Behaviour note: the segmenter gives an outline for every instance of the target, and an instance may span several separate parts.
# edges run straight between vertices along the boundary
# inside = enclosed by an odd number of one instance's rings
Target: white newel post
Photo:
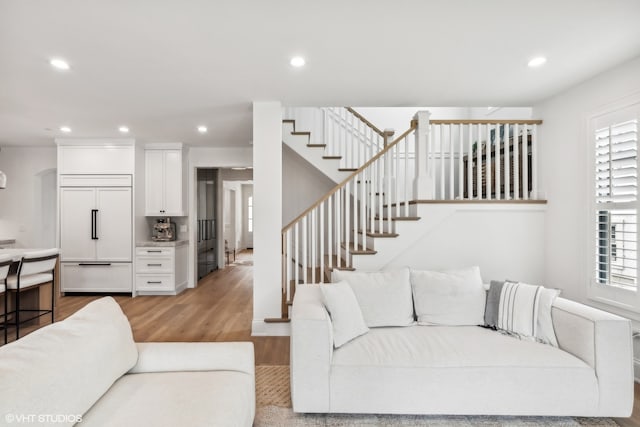
[[[414,199],[419,200],[429,200],[434,198],[433,189],[433,166],[429,160],[429,154],[431,150],[429,129],[430,127],[430,111],[418,111],[414,117],[417,121],[418,125],[417,124],[415,151],[415,176],[413,184],[414,195]]]

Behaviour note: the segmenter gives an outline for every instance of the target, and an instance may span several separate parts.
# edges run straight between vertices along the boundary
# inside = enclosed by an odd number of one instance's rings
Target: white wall
[[[328,192],[330,190],[335,187],[335,183],[303,158],[288,146],[283,145],[282,156],[282,226],[286,225]]]
[[[590,278],[588,263],[587,243],[593,236],[588,225],[588,215],[589,211],[587,178],[591,165],[587,164],[587,153],[591,148],[590,139],[587,135],[588,116],[606,105],[640,91],[640,57],[617,67],[534,106],[534,116],[543,119],[544,123],[539,128],[539,148],[540,188],[546,195],[548,202],[546,238],[546,265],[545,284],[563,289],[563,296],[597,306],[593,301],[587,301],[587,288]],[[638,317],[627,312],[628,317]],[[611,311],[617,311],[607,307]]]
[[[56,184],[55,171],[57,167],[56,147],[15,147],[2,147],[0,154],[0,168],[7,176],[7,188],[0,191],[0,239],[9,238],[16,238],[16,247],[52,247],[56,246],[55,234],[57,213],[56,202]]]
[[[281,243],[280,234],[282,222],[282,117],[281,104],[277,102],[253,102],[253,117],[254,199],[254,273],[253,292],[254,300],[252,334],[258,335],[287,334],[289,329],[283,324],[264,324],[264,318],[280,317],[281,295]]]
[[[418,241],[400,252],[387,266],[409,266],[416,269],[427,269],[444,270],[479,265],[484,283],[494,280],[510,279],[536,284],[544,284],[545,209],[539,205],[495,206],[452,205],[452,213],[437,224],[429,223],[429,214],[424,215],[421,221],[428,230]]]

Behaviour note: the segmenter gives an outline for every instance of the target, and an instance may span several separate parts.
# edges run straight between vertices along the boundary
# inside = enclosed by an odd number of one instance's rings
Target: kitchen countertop
[[[6,245],[15,244],[15,239],[0,239],[0,245]]]
[[[174,241],[144,241],[136,243],[136,247],[178,247],[188,245],[189,240],[176,240]]]

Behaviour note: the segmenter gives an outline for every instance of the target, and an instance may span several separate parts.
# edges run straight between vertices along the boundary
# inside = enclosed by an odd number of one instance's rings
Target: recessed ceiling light
[[[62,126],[58,129],[62,132],[67,133],[69,133],[73,130],[69,127],[67,126]]]
[[[205,126],[202,125],[197,127],[198,132],[202,134],[207,133],[208,129],[206,126]]]
[[[303,57],[297,56],[292,58],[291,57],[290,64],[291,66],[296,67],[301,67],[305,65],[306,63],[305,59]]]
[[[54,58],[50,60],[50,65],[59,70],[69,70],[70,68],[69,64],[65,60],[58,58]]]
[[[117,129],[122,133],[129,133],[129,128],[126,126],[121,126]]]
[[[528,66],[533,68],[538,67],[546,63],[547,59],[545,57],[539,56],[541,57],[536,57],[532,59],[528,62]]]

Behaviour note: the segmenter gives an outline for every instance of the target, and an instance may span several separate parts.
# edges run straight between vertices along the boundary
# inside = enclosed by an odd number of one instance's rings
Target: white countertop
[[[136,247],[178,247],[188,245],[189,240],[176,240],[174,241],[144,241],[136,242]]]

